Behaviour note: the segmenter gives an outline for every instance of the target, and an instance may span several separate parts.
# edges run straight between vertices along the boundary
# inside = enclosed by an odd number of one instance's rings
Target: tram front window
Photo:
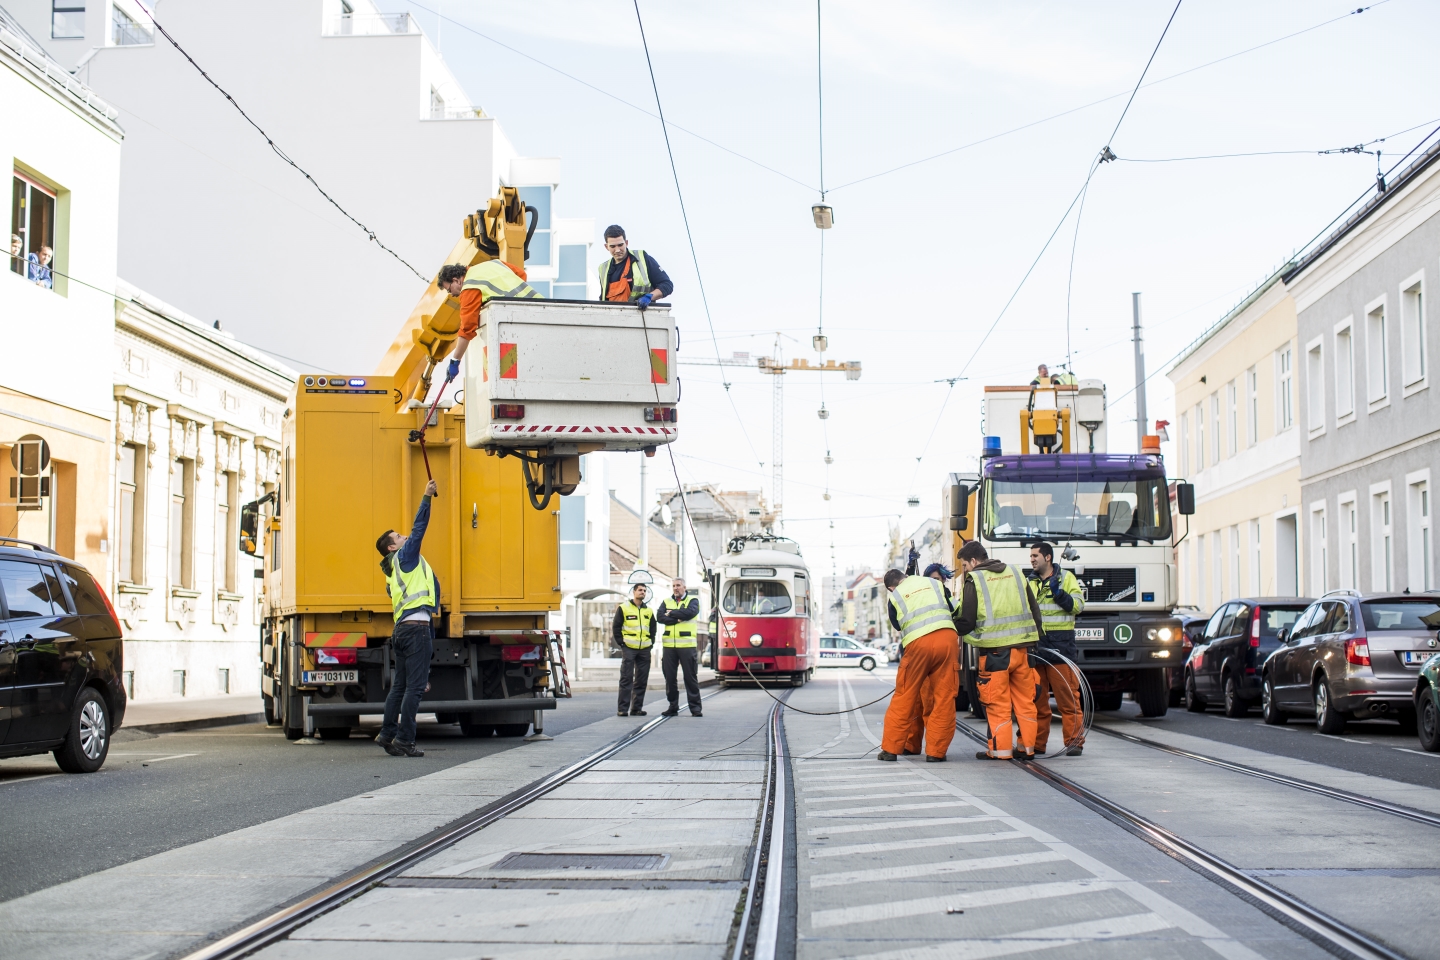
[[[748,581],[738,580],[729,582],[723,601],[723,608],[726,613],[738,615],[775,615],[789,613],[793,604],[785,584],[775,581]]]

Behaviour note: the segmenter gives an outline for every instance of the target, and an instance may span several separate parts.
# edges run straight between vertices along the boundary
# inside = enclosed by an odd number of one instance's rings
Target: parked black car
[[[59,766],[68,773],[94,772],[104,764],[113,731],[119,728],[127,705],[123,679],[122,632],[113,608],[102,589],[80,564],[62,557],[44,545],[0,537],[0,758],[53,752]]]
[[[1175,666],[1167,668],[1169,692],[1169,706],[1174,707],[1182,706],[1185,702],[1185,685],[1186,667],[1195,644],[1202,635],[1209,618],[1193,606],[1183,606],[1175,608],[1174,615],[1180,619],[1182,626],[1181,650],[1179,656],[1179,661]]]
[[[1226,716],[1236,718],[1245,716],[1251,707],[1263,698],[1259,669],[1269,655],[1282,645],[1281,633],[1297,621],[1312,602],[1310,598],[1290,597],[1255,597],[1235,600],[1222,605],[1213,613],[1196,642],[1195,650],[1186,662],[1185,680],[1186,706],[1192,712],[1204,711],[1211,703],[1223,703]]]
[[[1310,606],[1263,665],[1265,722],[1282,725],[1289,714],[1314,715],[1319,733],[1340,734],[1349,719],[1392,718],[1413,732],[1416,722],[1414,695],[1421,667],[1437,649],[1436,627],[1440,625],[1440,594],[1363,594],[1349,589],[1331,591]]]

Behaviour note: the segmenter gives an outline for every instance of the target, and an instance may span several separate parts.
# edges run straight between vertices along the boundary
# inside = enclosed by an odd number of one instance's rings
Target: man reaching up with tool
[[[541,298],[540,294],[526,282],[524,268],[515,268],[502,259],[491,259],[476,264],[468,269],[461,264],[447,264],[441,268],[436,284],[451,297],[458,297],[460,301],[460,327],[447,371],[447,382],[459,376],[460,362],[478,331],[480,310],[484,302],[493,297],[522,298]]]
[[[967,541],[958,553],[964,575],[960,608],[953,622],[963,641],[979,648],[978,695],[986,710],[989,729],[988,750],[977,752],[977,759],[1033,759],[1036,733],[1035,674],[1029,665],[1029,651],[1040,641],[1042,616],[1021,568],[988,558],[988,553],[979,542]],[[1018,752],[1013,749],[1014,723],[1018,723],[1021,748]]]
[[[903,653],[897,673],[895,693],[886,712],[881,747],[876,759],[895,762],[898,754],[920,741],[919,727],[923,726],[927,762],[944,762],[956,725],[955,698],[958,691],[958,637],[951,621],[951,607],[940,581],[931,577],[907,576],[896,568],[885,573],[884,584],[890,595],[891,622],[898,628]]]
[[[420,551],[429,520],[431,499],[437,495],[437,486],[433,478],[427,484],[409,536],[401,536],[392,529],[380,535],[375,545],[382,556],[381,567],[386,579],[386,589],[392,602],[395,624],[391,640],[391,649],[395,662],[395,670],[387,700],[381,730],[375,741],[393,756],[423,757],[424,753],[416,747],[416,715],[421,697],[428,687],[434,635],[432,617],[440,611],[440,590],[437,578]]]
[[[629,250],[624,228],[611,224],[604,232],[606,249],[610,252],[612,259],[601,263],[598,268],[601,295],[599,299],[612,302],[635,303],[643,310],[653,302],[665,299],[673,292],[673,283],[654,258],[641,249]]]

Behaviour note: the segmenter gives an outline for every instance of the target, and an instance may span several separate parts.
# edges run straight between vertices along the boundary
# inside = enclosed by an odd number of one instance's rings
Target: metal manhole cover
[[[661,868],[668,862],[669,854],[593,854],[571,853],[511,853],[496,864],[495,869],[532,870],[652,870]]]

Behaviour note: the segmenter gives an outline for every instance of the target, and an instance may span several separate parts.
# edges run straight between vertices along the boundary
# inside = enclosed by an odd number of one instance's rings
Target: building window
[[[1262,577],[1261,550],[1261,523],[1259,518],[1249,521],[1250,549],[1250,594],[1256,596],[1261,595],[1263,591]]]
[[[1182,476],[1189,473],[1190,447],[1189,413],[1182,412],[1179,416],[1179,451],[1180,471]]]
[[[119,482],[117,528],[116,532],[117,560],[117,580],[141,585],[144,581],[143,548],[144,543],[145,461],[142,449],[132,444],[121,444],[118,452],[119,456],[117,469]]]
[[[169,579],[171,588],[193,589],[193,572],[194,460],[178,459],[172,462],[170,494]]]
[[[56,192],[28,175],[15,170],[12,185],[12,225],[10,270],[43,287],[54,288],[54,247],[56,240]]]
[[[1203,471],[1205,467],[1205,416],[1203,403],[1197,403],[1194,408],[1195,428],[1195,450],[1196,472]]]
[[[1232,525],[1229,529],[1230,551],[1230,589],[1231,595],[1237,597],[1241,595],[1241,574],[1242,558],[1240,532],[1239,525]]]
[[[1238,452],[1238,394],[1236,381],[1231,380],[1226,387],[1226,418],[1228,455],[1233,456]]]
[[[1258,410],[1258,370],[1254,367],[1250,367],[1246,373],[1247,446],[1254,446],[1258,441],[1258,425],[1259,421]]]
[[[1354,492],[1340,496],[1339,506],[1342,540],[1342,551],[1339,561],[1339,586],[1345,589],[1358,589],[1360,582],[1358,567],[1358,514]]]
[[[1348,320],[1335,332],[1335,410],[1337,423],[1354,414],[1354,352],[1353,327]]]
[[[238,573],[239,509],[232,509],[238,498],[238,474],[234,472],[225,472],[220,475],[216,490],[216,534],[215,555],[216,563],[215,578],[220,590],[233,594],[238,591]]]
[[[561,570],[584,570],[586,566],[585,547],[586,523],[586,505],[584,496],[562,496],[559,527]]]
[[[1221,410],[1219,394],[1217,392],[1210,395],[1211,459],[1212,465],[1217,464],[1221,458]]]
[[[227,695],[231,693],[230,682],[230,670],[227,668],[218,668],[217,673],[217,682],[219,693]]]
[[[1386,344],[1386,320],[1384,303],[1367,313],[1366,349],[1367,353],[1368,399],[1371,404],[1385,400],[1388,396],[1388,362]]]
[[[172,694],[183,697],[186,693],[186,670],[172,670]]]
[[[1221,604],[1225,599],[1224,557],[1221,538],[1221,531],[1213,531],[1210,537],[1212,562],[1213,566],[1212,587],[1215,605]]]
[[[548,266],[552,263],[551,248],[551,210],[552,190],[550,186],[519,187],[519,193],[526,206],[535,210],[537,214],[537,225],[529,246],[526,262],[527,266]]]
[[[52,39],[72,39],[84,37],[84,24],[85,4],[80,0],[52,0]]]
[[[1288,344],[1276,353],[1277,381],[1277,431],[1288,429],[1294,425],[1293,394],[1293,346]]]
[[[1410,589],[1428,591],[1434,589],[1435,584],[1433,566],[1428,471],[1420,478],[1410,478],[1408,485],[1409,501],[1407,510],[1410,522],[1409,546],[1410,560],[1409,571]]]
[[[586,279],[588,244],[564,244],[559,246],[558,276],[554,286],[554,299],[586,300]]]
[[[1374,547],[1372,553],[1372,589],[1388,591],[1393,589],[1393,534],[1391,522],[1392,517],[1390,491],[1387,489],[1379,491],[1372,491],[1372,526]]]
[[[1325,425],[1324,396],[1324,377],[1323,344],[1317,339],[1307,347],[1307,425],[1310,436],[1315,436],[1324,431]]]
[[[122,681],[127,700],[133,701],[135,697],[134,688],[134,671],[122,671]]]
[[[1423,281],[1417,280],[1401,293],[1402,350],[1403,360],[1403,385],[1409,387],[1421,382],[1426,377],[1426,326],[1424,314]]]
[[[112,43],[117,46],[130,45],[143,45],[153,43],[153,38],[150,32],[117,4],[112,4]]]
[[[1311,569],[1311,589],[1315,596],[1323,595],[1327,590],[1328,551],[1327,534],[1327,521],[1325,505],[1312,506],[1311,539],[1312,546]]]

